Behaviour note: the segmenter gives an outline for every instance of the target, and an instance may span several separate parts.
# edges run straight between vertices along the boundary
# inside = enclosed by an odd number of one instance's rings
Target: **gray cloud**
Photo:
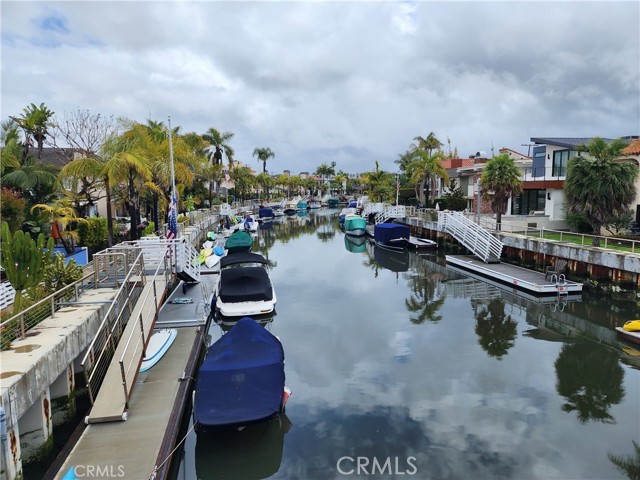
[[[336,161],[337,168],[352,172],[371,170],[376,159],[384,169],[395,170],[394,159],[408,148],[414,137],[434,131],[444,144],[449,137],[461,156],[504,146],[518,150],[533,136],[616,136],[638,134],[640,122],[640,41],[636,32],[640,8],[637,2],[102,2],[2,2],[2,119],[19,112],[30,103],[44,103],[59,114],[79,108],[144,121],[147,117],[164,122],[168,116],[185,131],[203,133],[211,127],[236,133],[233,142],[239,160],[253,166],[253,148],[269,146],[277,155],[267,165],[271,172],[314,170],[320,163]]]

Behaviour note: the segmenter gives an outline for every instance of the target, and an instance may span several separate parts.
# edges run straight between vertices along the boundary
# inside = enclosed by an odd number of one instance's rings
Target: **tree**
[[[255,148],[253,152],[253,156],[257,156],[258,160],[263,163],[263,173],[266,174],[266,163],[269,158],[274,158],[275,156],[274,152],[272,152],[270,148],[267,147],[263,148]]]
[[[74,244],[77,240],[77,233],[73,231],[67,231],[66,227],[75,222],[86,222],[86,220],[78,217],[74,208],[70,204],[70,200],[62,199],[55,202],[51,205],[41,204],[34,205],[31,209],[31,213],[39,211],[50,216],[51,226],[51,235],[55,240],[59,238],[67,254],[72,254],[74,251]]]
[[[434,184],[435,177],[441,177],[448,183],[448,174],[442,163],[444,157],[442,152],[438,152],[432,156],[427,150],[416,147],[413,151],[412,161],[407,167],[407,172],[410,176],[411,181],[416,190],[417,198],[420,203],[426,206],[429,202],[430,194],[435,189],[429,188],[426,197],[424,193],[425,187]]]
[[[602,226],[607,225],[611,218],[623,216],[629,209],[636,196],[635,182],[638,175],[638,166],[633,163],[616,161],[626,144],[620,139],[607,143],[603,138],[594,138],[588,145],[578,147],[578,151],[587,152],[585,156],[574,157],[569,161],[564,189],[567,214],[581,213],[591,226],[593,235],[600,235]],[[599,239],[594,236],[593,241],[594,246],[599,246]]]
[[[50,237],[45,246],[45,238],[43,233],[39,234],[37,241],[33,240],[29,235],[20,230],[16,231],[12,237],[7,222],[3,221],[1,229],[1,253],[0,264],[4,269],[9,281],[16,291],[14,302],[14,313],[19,313],[21,309],[22,292],[26,289],[39,284],[42,280],[46,266],[51,262],[54,242]]]
[[[505,153],[491,158],[486,164],[480,179],[480,186],[483,192],[483,199],[490,201],[492,212],[496,213],[496,230],[501,230],[501,221],[502,215],[506,213],[509,198],[522,192],[522,184],[521,171],[516,165],[514,160]]]
[[[467,206],[467,200],[465,197],[465,193],[459,185],[458,187],[456,180],[452,178],[449,183],[448,192],[446,192],[444,196],[446,200],[446,209],[456,211],[460,211],[464,210]]]
[[[424,137],[418,136],[413,139],[418,142],[418,148],[428,151],[428,156],[431,157],[433,150],[439,150],[443,145],[435,135],[434,132],[430,132],[425,139]]]
[[[227,157],[229,170],[233,170],[233,157],[235,153],[232,147],[228,143],[233,137],[235,133],[227,132],[221,132],[214,128],[209,128],[208,130],[202,137],[210,146],[209,152],[211,156],[209,160],[214,160],[213,155],[215,154],[216,150],[223,151]]]
[[[54,112],[48,109],[43,102],[38,107],[32,102],[28,107],[24,108],[21,116],[11,117],[23,131],[25,138],[23,144],[23,161],[29,156],[29,151],[33,144],[34,139],[37,146],[37,158],[40,159],[41,157],[45,141],[49,135],[49,129],[55,125],[49,120],[53,117]]]
[[[395,178],[393,174],[380,170],[378,161],[375,161],[375,171],[365,173],[363,176],[365,186],[365,191],[374,202],[383,202],[393,200],[395,196]]]

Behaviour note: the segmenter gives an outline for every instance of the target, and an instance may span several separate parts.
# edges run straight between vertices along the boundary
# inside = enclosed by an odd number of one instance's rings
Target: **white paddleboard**
[[[217,255],[213,254],[205,258],[205,263],[208,268],[212,268],[218,264],[220,259],[221,258]]]
[[[164,329],[155,332],[149,340],[146,351],[146,355],[142,362],[140,369],[140,372],[144,372],[150,369],[159,361],[169,348],[177,336],[177,329]]]

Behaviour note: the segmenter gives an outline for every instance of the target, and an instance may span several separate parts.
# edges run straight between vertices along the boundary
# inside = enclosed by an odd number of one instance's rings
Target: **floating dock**
[[[188,396],[205,342],[208,311],[205,307],[208,301],[206,295],[215,279],[213,275],[202,277],[201,283],[186,286],[184,292],[180,283],[159,312],[155,328],[180,327],[175,341],[159,362],[152,369],[139,374],[130,400],[125,421],[91,424],[86,427],[56,475],[56,479],[76,477],[66,477],[73,468],[80,467],[84,475],[89,467],[92,471],[109,472],[109,476],[140,479],[164,478],[168,471],[183,415],[189,402]],[[103,383],[101,390],[122,389],[120,383],[113,385]],[[189,303],[168,303],[177,297],[192,299]]]
[[[457,267],[466,273],[478,275],[482,280],[495,282],[525,292],[538,296],[565,294],[569,295],[582,293],[583,284],[569,281],[556,281],[552,282],[547,280],[544,273],[505,263],[486,263],[474,256],[460,255],[446,255],[447,264]]]

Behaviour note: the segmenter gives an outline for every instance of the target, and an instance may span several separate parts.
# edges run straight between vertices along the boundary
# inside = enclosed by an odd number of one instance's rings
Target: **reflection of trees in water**
[[[573,344],[565,344],[555,362],[557,377],[557,392],[568,400],[562,407],[563,411],[568,412],[576,411],[580,422],[584,423],[590,420],[606,423],[615,423],[615,419],[608,412],[610,406],[619,403],[624,396],[624,390],[622,386],[624,372],[618,361],[617,353],[601,345],[592,342],[580,341]]]
[[[405,305],[408,311],[417,315],[410,315],[410,321],[415,324],[421,324],[428,320],[428,321],[436,323],[442,320],[442,316],[438,314],[446,299],[445,295],[438,299],[438,289],[439,281],[427,276],[412,276],[409,281],[409,285],[411,289],[411,293],[409,298],[405,300]]]
[[[609,453],[608,456],[609,460],[615,465],[618,470],[627,475],[630,480],[640,480],[640,445],[634,441],[632,441],[635,451],[635,457],[632,455],[626,457]]]
[[[475,313],[476,323],[475,331],[479,338],[479,344],[490,356],[500,358],[508,353],[508,350],[514,346],[517,333],[517,322],[513,320],[511,316],[505,314],[505,303],[503,299],[499,298],[493,298],[486,304],[486,308],[482,308]]]

